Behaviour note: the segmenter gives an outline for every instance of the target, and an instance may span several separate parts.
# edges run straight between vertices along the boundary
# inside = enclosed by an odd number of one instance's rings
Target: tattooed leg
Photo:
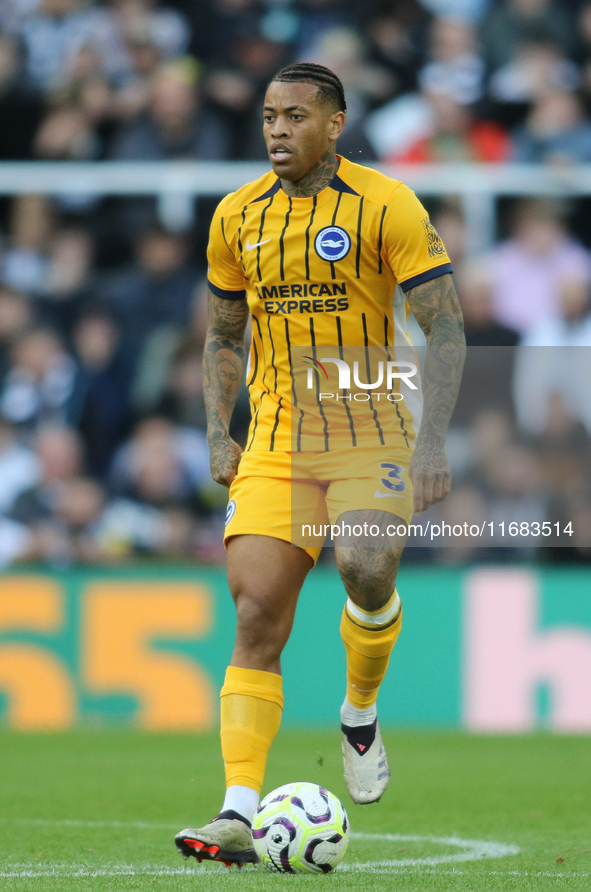
[[[375,538],[360,536],[345,546],[337,548],[337,564],[349,597],[342,613],[340,631],[346,654],[346,695],[340,711],[344,775],[347,788],[354,802],[364,804],[378,801],[386,790],[390,777],[387,757],[379,727],[376,702],[381,684],[387,671],[391,653],[402,627],[402,605],[394,587],[399,563],[404,543],[393,544],[380,534]],[[402,524],[402,519],[382,511],[347,511],[338,522],[374,525],[384,528],[393,523]]]
[[[338,525],[359,526],[368,530],[372,526],[380,528],[378,535],[342,536],[336,541],[336,562],[347,593],[353,602],[363,610],[372,611],[378,610],[386,604],[391,597],[394,590],[398,569],[404,546],[406,537],[387,535],[387,527],[405,525],[402,519],[390,513],[376,510],[345,511],[338,519]]]

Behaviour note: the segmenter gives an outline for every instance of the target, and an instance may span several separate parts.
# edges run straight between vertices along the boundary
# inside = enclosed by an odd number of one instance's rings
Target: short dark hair
[[[336,74],[324,66],[313,63],[302,62],[283,67],[272,79],[271,83],[277,82],[307,83],[317,86],[319,98],[323,101],[331,104],[339,111],[346,113],[347,108],[343,84]]]

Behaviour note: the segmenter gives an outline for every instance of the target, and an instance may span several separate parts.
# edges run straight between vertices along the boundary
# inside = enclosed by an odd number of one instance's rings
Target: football
[[[346,811],[339,799],[324,788],[312,783],[298,782],[284,785],[272,791],[261,802],[253,819],[253,833],[254,845],[262,864],[272,870],[283,873],[328,873],[341,862],[347,850],[349,839],[349,823]]]

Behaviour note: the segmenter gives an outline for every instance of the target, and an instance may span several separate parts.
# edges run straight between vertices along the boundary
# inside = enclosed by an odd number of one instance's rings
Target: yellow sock
[[[282,677],[274,673],[230,666],[226,671],[225,682],[221,692],[221,728],[222,754],[225,762],[226,786],[242,785],[260,792],[262,787],[268,752],[279,729],[283,708]]]
[[[379,688],[387,669],[391,653],[400,632],[402,621],[402,606],[396,590],[387,604],[379,610],[370,612],[362,610],[349,599],[343,611],[340,630],[347,657],[347,698],[352,705],[359,709],[366,709],[376,702]]]

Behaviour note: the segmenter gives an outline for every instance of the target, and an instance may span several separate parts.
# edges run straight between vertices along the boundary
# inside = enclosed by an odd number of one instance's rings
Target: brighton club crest
[[[347,232],[339,226],[330,226],[324,228],[318,232],[314,242],[316,253],[324,260],[332,262],[338,261],[344,258],[349,252],[351,245],[351,240]]]

